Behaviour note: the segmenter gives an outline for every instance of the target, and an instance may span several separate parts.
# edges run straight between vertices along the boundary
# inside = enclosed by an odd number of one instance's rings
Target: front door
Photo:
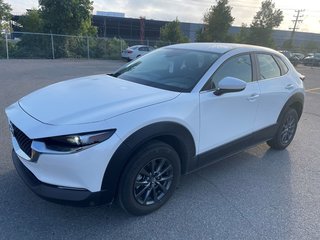
[[[252,133],[258,106],[260,92],[259,87],[257,82],[253,80],[252,62],[250,54],[246,54],[233,57],[224,62],[213,75],[209,80],[212,87],[200,93],[200,141],[198,150],[199,154],[206,153],[243,137],[248,136]],[[220,96],[217,96],[213,93],[217,87],[220,80],[227,76],[237,78],[248,82],[246,87],[242,92],[227,93]]]

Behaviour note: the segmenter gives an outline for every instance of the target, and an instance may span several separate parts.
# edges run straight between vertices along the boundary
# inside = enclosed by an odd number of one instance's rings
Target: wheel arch
[[[303,111],[304,99],[304,94],[300,92],[299,92],[297,93],[296,93],[290,97],[282,109],[277,120],[277,123],[279,123],[287,110],[290,108],[292,108],[296,110],[298,114],[299,120],[301,116]]]
[[[158,140],[166,143],[173,147],[177,152],[180,158],[181,164],[181,173],[185,174],[189,169],[193,167],[195,163],[194,158],[196,151],[195,143],[192,135],[188,129],[179,123],[171,122],[159,122],[144,127],[138,130],[125,139],[115,152],[112,157],[106,168],[103,179],[101,189],[106,190],[114,195],[117,190],[121,175],[124,169],[129,162],[131,156],[136,153],[139,149],[152,140]]]

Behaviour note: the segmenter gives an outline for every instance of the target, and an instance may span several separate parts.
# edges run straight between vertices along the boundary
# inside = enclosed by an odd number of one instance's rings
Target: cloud
[[[26,9],[37,8],[38,6],[38,0],[6,0],[3,2],[9,3],[11,5],[14,14],[24,14],[26,11]]]
[[[203,13],[209,6],[203,2],[208,2],[206,1],[197,1],[191,0],[187,1],[175,0],[176,1],[164,0],[161,1],[157,0],[147,0],[149,1],[142,0],[128,1],[130,0],[118,1],[111,1],[95,0],[94,3],[96,11],[98,7],[107,11],[113,11],[124,12],[127,17],[135,17],[144,16],[149,19],[170,20],[174,20],[177,16],[181,22],[182,21],[202,22]]]
[[[108,11],[121,12],[125,13],[126,17],[137,17],[144,16],[148,19],[164,20],[171,21],[178,17],[179,20],[183,22],[191,22],[200,23],[202,22],[204,13],[209,9],[212,4],[215,4],[215,0],[94,0],[94,11]],[[304,14],[304,22],[300,26],[300,30],[307,31],[320,32],[319,24],[320,14],[320,3],[317,3],[313,0],[304,0],[303,2],[288,0],[274,0],[276,7],[283,10],[285,18],[279,29],[288,30],[292,25],[292,21],[294,13],[294,9],[303,9],[307,8]],[[262,0],[229,0],[229,3],[232,7],[232,15],[235,19],[233,25],[239,26],[243,23],[250,24],[256,12],[259,10]],[[38,0],[4,0],[11,5],[15,14],[21,14],[25,13],[26,9],[38,7]]]

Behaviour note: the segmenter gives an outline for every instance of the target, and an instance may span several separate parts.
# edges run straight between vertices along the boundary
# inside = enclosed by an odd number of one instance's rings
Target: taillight
[[[134,51],[131,50],[127,50],[127,53],[130,54]]]

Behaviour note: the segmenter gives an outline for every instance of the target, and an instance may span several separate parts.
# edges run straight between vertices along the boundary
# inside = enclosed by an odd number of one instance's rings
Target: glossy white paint
[[[287,99],[295,92],[303,92],[303,85],[294,69],[290,66],[290,72],[279,79],[267,80],[249,83],[243,91],[216,96],[212,91],[201,92],[202,87],[223,62],[234,55],[245,52],[264,51],[278,54],[268,49],[245,45],[223,44],[207,44],[184,44],[172,46],[178,48],[217,52],[224,54],[210,68],[190,93],[182,93],[164,90],[134,83],[104,75],[99,75],[76,79],[52,85],[32,93],[6,109],[8,119],[32,139],[112,129],[117,129],[114,135],[106,141],[82,151],[71,154],[41,154],[37,162],[31,162],[21,150],[13,138],[14,149],[23,163],[39,180],[49,184],[68,187],[84,188],[94,192],[100,190],[104,172],[112,156],[122,142],[138,130],[153,123],[168,121],[179,123],[189,130],[196,144],[196,154],[199,154],[260,129],[273,124]],[[294,90],[285,89],[288,84],[294,84]]]
[[[242,90],[246,88],[246,82],[242,81],[242,80],[231,77],[226,77],[219,82],[218,87],[219,89],[234,90]]]
[[[260,94],[260,90],[257,82],[247,83],[246,88],[242,91],[229,94],[224,94],[220,96],[216,96],[212,91],[201,92],[200,97],[200,134],[199,153],[204,152],[249,134],[254,130],[254,122],[258,105],[258,99],[251,100],[250,97]]]
[[[41,122],[52,125],[79,124],[101,121],[128,112],[132,111],[138,108],[144,107],[172,99],[180,93],[167,91],[119,79],[106,75],[97,75],[89,77],[75,79],[58,83],[39,90],[32,93],[19,100],[19,104],[23,110],[33,117]]]
[[[70,154],[41,154],[37,162],[32,162],[27,159],[31,159],[22,152],[17,143],[13,140],[14,149],[22,163],[42,182],[49,184],[63,187],[78,188],[83,188],[93,192],[100,191],[103,177],[106,167],[114,151],[121,143],[120,138],[115,134],[107,141],[103,142],[85,150]]]
[[[258,82],[260,90],[259,105],[256,119],[254,128],[258,130],[269,126],[276,123],[279,115],[284,105],[287,101],[294,93],[303,89],[303,83],[299,78],[297,73],[295,69],[285,57],[279,55],[283,61],[287,63],[286,65],[290,68],[289,72],[283,76],[271,79],[259,80]]]
[[[153,50],[154,50],[154,48],[146,45],[137,45],[129,47],[121,52],[121,57],[128,60],[133,60],[148,53]]]

